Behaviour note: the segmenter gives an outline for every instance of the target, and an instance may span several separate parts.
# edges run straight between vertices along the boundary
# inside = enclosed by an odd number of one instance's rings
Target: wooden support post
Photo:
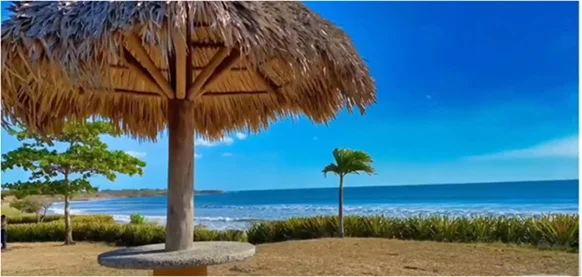
[[[166,232],[165,251],[177,251],[191,248],[193,244],[193,220],[194,154],[194,119],[192,102],[177,99],[168,101],[169,154],[168,175],[168,202]]]
[[[175,95],[177,99],[184,99],[186,96],[186,91],[191,82],[192,76],[192,63],[190,60],[191,58],[188,52],[187,39],[180,35],[175,28],[172,28],[172,33],[174,48],[174,56],[173,54],[174,67],[175,67],[173,71],[175,80],[173,79]],[[185,23],[187,24],[185,35],[188,39],[190,36],[189,24]]]
[[[208,275],[207,268],[206,266],[202,266],[198,267],[187,268],[165,269],[154,269],[153,272],[153,276],[206,276]]]

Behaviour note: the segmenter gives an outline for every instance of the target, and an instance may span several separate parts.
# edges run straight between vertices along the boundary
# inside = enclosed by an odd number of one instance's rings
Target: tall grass
[[[457,217],[438,216],[422,217],[394,218],[379,216],[345,216],[345,235],[349,237],[374,237],[409,240],[426,240],[448,242],[497,242],[533,245],[540,248],[549,248],[573,251],[578,251],[579,215],[547,215],[538,217],[499,217],[491,216]],[[255,223],[247,230],[212,230],[204,228],[196,228],[193,236],[195,241],[247,241],[254,244],[277,242],[291,240],[311,239],[336,236],[338,221],[336,216],[317,216],[315,217],[297,217],[279,221],[267,221]],[[165,242],[165,227],[153,224],[116,224],[110,216],[91,215],[81,216],[73,216],[73,238],[78,241],[93,241],[114,243],[120,246],[133,246]],[[8,224],[7,229],[8,241],[19,242],[62,241],[65,233],[63,219],[59,218],[47,223],[19,224]]]
[[[114,218],[110,215],[71,215],[71,220],[74,222],[93,222],[114,223]],[[36,215],[23,215],[19,216],[7,216],[7,220],[8,224],[18,224],[37,223],[37,219]],[[46,215],[43,219],[43,223],[46,223],[54,221],[64,221],[64,215]]]
[[[394,218],[379,216],[346,216],[345,221],[345,235],[351,237],[377,237],[410,240],[427,240],[447,242],[498,242],[518,244],[529,244],[537,246],[545,244],[551,247],[562,248],[573,250],[578,248],[579,215],[546,215],[539,217],[499,217],[491,216],[457,217],[438,216],[420,217]],[[287,240],[310,239],[336,236],[338,218],[334,216],[318,216],[316,217],[298,217],[280,221],[261,222],[253,224],[247,233],[248,241],[254,244],[284,241]]]
[[[34,214],[26,214],[19,210],[9,206],[8,204],[2,204],[0,211],[0,214],[5,215],[9,218],[12,217],[20,217],[24,215],[34,216],[32,215]]]
[[[87,222],[73,221],[73,238],[77,241],[88,241],[113,243],[119,246],[135,246],[159,243],[165,242],[165,226],[150,224],[123,224],[100,222]],[[65,230],[64,223],[60,221],[52,221],[54,222],[35,224],[24,224],[8,225],[6,231],[9,242],[31,242],[62,241],[65,236]],[[246,241],[246,237],[244,231],[238,230],[229,230],[221,231],[202,228],[196,228],[193,235],[195,241]]]

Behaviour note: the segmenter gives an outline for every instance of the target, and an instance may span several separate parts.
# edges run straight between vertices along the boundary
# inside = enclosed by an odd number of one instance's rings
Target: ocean
[[[364,187],[345,187],[345,215],[383,215],[393,217],[440,215],[458,216],[495,215],[525,216],[552,213],[564,213],[573,214],[578,213],[579,180],[561,180],[555,181],[515,182],[495,183],[431,185],[384,186]],[[227,192],[223,194],[201,195],[195,196],[195,222],[214,229],[225,229],[230,228],[243,229],[248,227],[252,221],[284,219],[295,216],[336,215],[338,207],[338,188],[299,189],[240,191]],[[71,207],[73,214],[112,214],[117,221],[128,222],[130,214],[139,213],[151,220],[165,225],[167,197],[124,198],[83,201],[73,201]],[[52,213],[63,213],[63,203],[55,203],[52,208]]]

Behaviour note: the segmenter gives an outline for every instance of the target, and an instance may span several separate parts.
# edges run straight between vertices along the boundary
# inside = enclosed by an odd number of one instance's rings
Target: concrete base
[[[153,272],[153,276],[208,276],[207,266],[202,266],[200,267],[187,268],[173,269],[154,269]]]
[[[158,244],[126,248],[122,248],[109,252],[103,253],[98,256],[98,260],[99,264],[104,266],[122,269],[149,269],[153,270],[154,276],[207,276],[207,266],[216,265],[245,260],[251,257],[255,254],[255,246],[249,243],[217,241],[215,242],[195,242],[191,249],[178,251],[166,252],[164,244]]]

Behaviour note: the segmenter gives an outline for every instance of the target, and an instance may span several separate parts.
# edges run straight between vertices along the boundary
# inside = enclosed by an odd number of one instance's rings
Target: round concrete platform
[[[100,254],[98,257],[98,263],[102,266],[125,269],[162,269],[183,268],[202,267],[240,261],[244,260],[251,257],[255,254],[255,246],[249,243],[235,242],[216,241],[214,242],[194,242],[193,248],[186,250],[169,252],[165,252],[163,243],[136,247],[123,248]]]

